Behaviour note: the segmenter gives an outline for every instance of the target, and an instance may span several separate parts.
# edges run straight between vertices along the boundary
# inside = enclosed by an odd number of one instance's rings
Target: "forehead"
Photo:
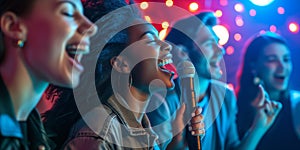
[[[272,43],[268,45],[264,48],[263,53],[265,55],[280,55],[278,56],[286,55],[290,54],[290,51],[286,45],[279,43]]]
[[[216,39],[217,37],[214,33],[211,27],[203,26],[201,26],[196,33],[196,41],[201,43],[207,41],[207,40]]]
[[[54,7],[54,9],[58,8],[60,5],[65,4],[70,4],[76,8],[76,9],[82,13],[83,11],[83,9],[82,4],[80,0],[36,0],[35,7],[37,7],[41,9],[47,9],[44,7],[50,7],[48,8]]]
[[[158,36],[158,32],[154,27],[154,26],[148,23],[141,23],[143,24],[139,24],[131,26],[128,30],[129,37],[130,41],[136,41],[142,38],[143,34],[144,36],[146,32],[147,33],[153,34],[152,35],[157,37]]]

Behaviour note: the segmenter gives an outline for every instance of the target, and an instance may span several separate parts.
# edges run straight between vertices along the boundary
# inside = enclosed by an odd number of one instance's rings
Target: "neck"
[[[281,96],[280,98],[281,94],[281,91],[275,90],[277,91],[268,91],[269,96],[271,100],[280,100]]]
[[[32,75],[31,75],[29,71],[24,64],[21,58],[16,52],[18,50],[10,50],[10,52],[7,51],[5,58],[1,64],[0,71],[4,83],[8,91],[11,98],[14,110],[15,116],[18,121],[25,121],[30,113],[34,108],[38,102],[49,83],[37,79]]]
[[[145,93],[138,89],[133,86],[132,85],[129,89],[130,92],[126,92],[120,95],[122,95],[122,96],[126,101],[129,107],[133,113],[136,119],[140,124],[145,113],[150,98],[150,94]]]
[[[209,79],[198,77],[198,85],[196,86],[195,87],[196,94],[197,100],[201,100],[205,97],[207,89],[208,89],[210,81],[210,79]]]

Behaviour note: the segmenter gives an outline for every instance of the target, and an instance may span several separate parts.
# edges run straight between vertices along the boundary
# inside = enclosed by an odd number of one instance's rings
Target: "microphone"
[[[190,61],[186,60],[185,61],[179,62],[177,66],[177,69],[180,80],[181,96],[181,102],[185,102],[187,105],[187,106],[188,113],[189,115],[191,110],[192,112],[196,106],[196,99],[194,87],[195,66],[194,68],[194,66]],[[201,145],[200,136],[197,136],[197,149],[200,150],[201,150]]]
[[[187,102],[188,104],[192,104],[193,109],[195,106],[196,108],[196,101],[194,87],[194,82],[195,70],[194,66],[191,62],[186,60],[186,61],[179,62],[177,66],[177,69],[180,80],[181,94],[181,98],[182,102]],[[188,103],[191,102],[193,103]]]

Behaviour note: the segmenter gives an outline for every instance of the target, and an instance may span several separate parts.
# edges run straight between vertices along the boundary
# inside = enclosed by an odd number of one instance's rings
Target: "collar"
[[[14,115],[13,107],[12,102],[7,89],[6,88],[1,76],[0,77],[0,134],[3,136],[11,137],[22,138],[22,132],[19,124]]]
[[[142,119],[141,124],[137,121],[132,111],[128,109],[128,105],[125,106],[120,103],[126,103],[126,101],[121,97],[119,95],[117,99],[115,95],[112,95],[108,100],[106,104],[113,112],[117,115],[121,122],[123,124],[127,127],[129,132],[133,135],[144,135],[149,134],[155,136],[157,136],[152,129],[148,117],[144,114]],[[123,102],[118,102],[121,101]]]

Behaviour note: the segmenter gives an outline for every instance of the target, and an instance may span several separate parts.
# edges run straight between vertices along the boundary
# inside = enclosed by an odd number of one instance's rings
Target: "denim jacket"
[[[97,106],[87,113],[74,125],[70,131],[69,138],[65,144],[64,149],[73,149],[71,150],[80,149],[111,149],[115,150],[128,149],[136,149],[143,150],[154,149],[158,148],[156,145],[157,135],[153,131],[150,126],[149,120],[145,114],[142,120],[142,124],[138,123],[135,118],[133,113],[118,102],[117,98],[115,96],[111,96],[105,104],[101,106]]]

